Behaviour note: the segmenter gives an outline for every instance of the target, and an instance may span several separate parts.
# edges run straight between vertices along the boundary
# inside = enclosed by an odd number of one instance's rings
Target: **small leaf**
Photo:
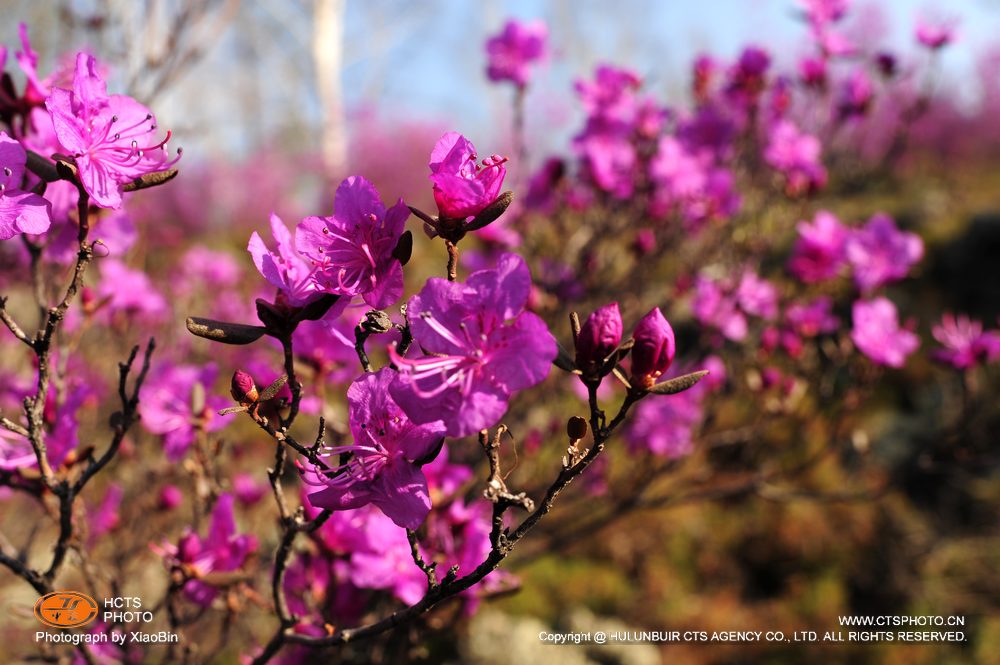
[[[465,228],[466,231],[473,231],[483,228],[497,219],[502,215],[512,202],[514,196],[512,191],[507,191],[502,193],[490,204],[479,213]]]
[[[316,320],[321,319],[340,298],[340,295],[328,294],[324,294],[323,296],[305,305],[294,314],[291,321],[296,324],[304,320]]]
[[[263,326],[254,326],[218,321],[210,319],[197,317],[189,317],[186,322],[187,328],[194,335],[210,340],[233,345],[245,345],[255,341],[265,334],[266,330]]]
[[[274,334],[279,334],[288,328],[288,322],[285,314],[273,304],[261,298],[255,300],[257,316],[264,325],[269,333]]]
[[[411,231],[406,230],[400,237],[392,253],[393,258],[397,259],[404,266],[408,263],[412,255],[413,243],[413,236]]]
[[[222,409],[218,411],[218,415],[222,416],[240,412],[244,412],[248,411],[248,408],[244,406],[237,406],[235,407],[229,407]]]
[[[129,192],[158,186],[170,181],[178,175],[179,171],[174,168],[169,170],[149,173],[134,179],[130,182],[125,184],[122,189],[126,192]]]
[[[678,393],[689,389],[710,373],[707,369],[688,374],[663,382],[656,384],[649,389],[648,392],[661,395],[669,395]]]
[[[552,364],[568,372],[573,372],[577,370],[574,360],[567,350],[557,341],[558,353]]]
[[[267,401],[273,398],[287,381],[287,375],[282,374],[266,388],[261,393],[259,399],[262,402]]]

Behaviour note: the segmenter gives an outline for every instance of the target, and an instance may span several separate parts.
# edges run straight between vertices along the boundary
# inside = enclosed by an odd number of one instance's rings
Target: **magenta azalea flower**
[[[556,342],[543,321],[535,314],[524,311],[531,285],[530,273],[523,259],[506,253],[499,258],[496,270],[484,270],[473,273],[464,284],[433,277],[409,302],[407,312],[415,342],[427,355],[414,359],[403,358],[390,349],[400,374],[390,388],[394,399],[414,422],[422,423],[444,420],[449,436],[461,437],[495,425],[507,410],[509,399],[514,393],[537,384],[545,378],[557,353]]]
[[[922,45],[932,50],[938,50],[954,42],[955,40],[955,31],[953,25],[946,23],[932,23],[921,17],[917,22],[915,30],[915,35],[918,42]]]
[[[794,246],[792,255],[788,263],[788,269],[796,277],[808,283],[814,283],[835,277],[845,263],[844,248],[849,235],[848,229],[844,227],[836,216],[824,209],[816,213],[812,223],[801,221],[797,226],[799,237]]]
[[[786,189],[791,196],[817,191],[824,186],[827,180],[827,173],[821,162],[821,143],[816,137],[802,132],[790,121],[782,120],[771,128],[768,145],[764,153],[764,157],[768,164],[783,174],[786,179]]]
[[[393,254],[410,213],[401,200],[387,210],[376,189],[369,181],[359,176],[352,176],[343,181],[337,190],[334,215],[330,217],[306,217],[296,229],[295,246],[314,265],[314,278],[327,292],[344,296],[361,295],[370,307],[383,308],[395,303],[403,294],[402,264]]]
[[[64,149],[75,158],[81,180],[93,203],[105,208],[118,208],[121,204],[122,186],[137,177],[169,167],[177,160],[170,161],[166,149],[170,131],[162,141],[154,142],[156,121],[149,109],[126,95],[107,95],[105,81],[98,75],[96,58],[83,52],[77,55],[76,69],[72,90],[54,88],[46,102],[58,140]]]
[[[388,390],[397,373],[388,367],[376,373],[364,375],[355,381],[348,390],[349,418],[354,444],[333,447],[328,450],[329,455],[353,454],[352,458],[345,464],[325,474],[324,482],[326,487],[309,495],[309,501],[316,507],[337,510],[353,509],[372,503],[402,528],[417,529],[431,508],[426,479],[420,469],[420,464],[428,461],[444,438],[445,428],[438,420],[416,425],[391,398]]]
[[[322,293],[321,287],[313,278],[314,270],[295,248],[292,238],[284,222],[273,212],[270,217],[271,232],[276,244],[276,251],[270,251],[256,230],[252,234],[247,248],[259,272],[269,283],[277,288],[289,306],[303,306]]]
[[[49,203],[42,197],[32,193],[21,191],[22,180],[25,172],[26,152],[19,142],[11,138],[5,132],[0,132],[0,240],[7,240],[19,233],[38,234],[46,232],[51,224]]]
[[[857,300],[852,307],[853,322],[852,339],[859,350],[876,364],[897,368],[904,366],[907,356],[919,347],[919,339],[913,332],[899,327],[897,310],[894,304],[883,296],[869,301]]]
[[[495,81],[509,80],[520,88],[524,88],[528,82],[530,64],[544,57],[548,32],[545,24],[541,21],[522,22],[515,20],[509,20],[500,33],[488,39],[486,46],[488,58],[487,74],[490,80]]]
[[[217,588],[198,579],[212,572],[230,572],[239,569],[258,546],[256,538],[248,534],[237,534],[233,511],[234,497],[229,493],[220,495],[212,513],[208,536],[203,539],[196,533],[189,531],[183,535],[176,546],[166,543],[162,546],[151,546],[172,565],[183,564],[191,573],[193,578],[186,583],[183,589],[186,596],[193,602],[205,607],[209,606],[219,592]]]
[[[839,324],[838,318],[831,313],[833,302],[829,296],[821,296],[806,304],[796,304],[789,306],[785,314],[785,321],[797,335],[804,337],[814,337],[823,333],[835,332]]]
[[[231,417],[217,415],[217,411],[230,405],[229,400],[215,395],[208,396],[204,405],[194,404],[196,395],[211,388],[217,373],[214,365],[210,364],[203,367],[184,365],[168,365],[152,374],[142,387],[140,398],[143,425],[152,433],[162,435],[168,460],[176,462],[181,459],[193,442],[199,429],[208,432],[221,430]]]
[[[937,360],[950,364],[958,369],[967,369],[983,362],[991,362],[1000,356],[1000,331],[983,331],[983,324],[963,315],[955,316],[946,312],[939,324],[932,327],[932,335],[944,348],[932,351],[932,356]]]
[[[855,282],[860,289],[867,291],[874,289],[887,283],[905,278],[911,266],[922,258],[924,250],[923,242],[916,234],[899,231],[891,217],[881,213],[873,216],[863,228],[853,232],[848,239],[845,248],[846,256],[853,268]]]
[[[500,193],[506,171],[505,163],[507,158],[495,154],[482,161],[482,166],[477,166],[478,157],[474,145],[458,132],[446,132],[435,145],[430,158],[431,179],[433,183],[433,194],[441,217],[462,220],[476,215],[496,200]]]

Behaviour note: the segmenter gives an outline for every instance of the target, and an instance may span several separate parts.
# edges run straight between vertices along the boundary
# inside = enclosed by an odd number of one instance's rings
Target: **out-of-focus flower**
[[[100,310],[109,320],[119,313],[130,321],[139,320],[149,323],[160,323],[169,316],[170,308],[165,298],[153,284],[148,275],[142,271],[129,268],[120,260],[113,258],[106,258],[100,262],[101,281],[97,289],[97,300],[102,303]]]
[[[623,327],[619,307],[616,301],[593,312],[586,320],[581,327],[580,333],[576,339],[576,365],[587,375],[592,374],[599,369],[603,362],[621,342]]]
[[[286,225],[276,214],[272,213],[270,219],[272,235],[276,243],[276,251],[270,251],[257,232],[253,231],[247,248],[258,270],[267,281],[278,289],[287,304],[294,306],[304,305],[324,292],[313,277],[315,271],[298,252]]]
[[[788,262],[788,269],[796,277],[806,282],[814,283],[835,277],[845,263],[844,248],[850,232],[834,214],[821,209],[816,214],[811,224],[806,221],[800,221],[797,226],[799,237],[794,246],[792,254]]]
[[[803,337],[814,337],[820,334],[835,332],[839,324],[839,319],[831,313],[833,302],[829,296],[820,296],[811,302],[789,306],[785,314],[785,321],[795,333]]]
[[[158,506],[160,509],[169,511],[177,508],[183,501],[183,493],[181,489],[175,485],[166,485],[161,490],[159,495]]]
[[[923,243],[919,236],[913,233],[899,231],[892,218],[885,214],[880,213],[873,216],[864,227],[851,233],[845,245],[845,255],[852,267],[855,282],[860,289],[869,291],[890,282],[896,281],[906,277],[912,265],[922,258],[924,251]]]
[[[209,364],[202,367],[167,364],[154,371],[142,386],[140,398],[143,425],[152,433],[162,435],[168,460],[175,462],[181,459],[193,442],[198,431],[212,432],[221,430],[232,417],[216,415],[218,411],[230,405],[228,399],[215,395],[204,396],[211,388],[217,373],[215,365]]]
[[[1000,331],[984,331],[982,323],[963,315],[956,316],[946,312],[939,323],[931,328],[933,336],[944,348],[932,350],[932,355],[935,359],[953,366],[958,369],[968,369],[982,363],[991,362],[1000,356]]]
[[[840,85],[836,103],[839,116],[845,119],[856,118],[866,115],[870,108],[874,98],[874,87],[865,69],[858,67]]]
[[[372,307],[381,309],[398,301],[403,292],[403,274],[401,262],[394,254],[410,212],[401,199],[388,210],[382,203],[378,192],[368,180],[358,176],[351,176],[342,182],[337,190],[333,217],[305,217],[296,229],[295,246],[301,254],[313,263],[313,278],[327,292],[344,296],[360,295]]]
[[[919,345],[919,339],[916,334],[899,326],[897,309],[893,303],[884,297],[879,297],[869,301],[859,300],[853,304],[852,313],[853,320],[852,339],[860,351],[875,363],[900,369],[905,363],[906,359]]]
[[[238,473],[233,477],[232,484],[232,490],[235,497],[240,503],[246,506],[253,505],[262,499],[269,492],[268,484],[259,480],[252,473]]]
[[[915,31],[915,37],[920,44],[932,50],[938,50],[954,42],[956,37],[954,26],[946,22],[936,23],[931,22],[922,17],[917,20]]]
[[[513,394],[539,383],[548,375],[552,360],[557,356],[557,344],[544,322],[535,314],[524,311],[531,285],[530,273],[523,259],[506,253],[499,258],[496,270],[484,270],[473,273],[464,284],[431,277],[420,293],[410,299],[407,312],[414,340],[428,355],[413,359],[400,357],[391,349],[393,360],[400,371],[389,391],[413,422],[422,423],[444,420],[449,436],[461,437],[495,425],[503,415]]]
[[[643,389],[651,388],[672,364],[675,354],[675,339],[672,327],[663,315],[659,308],[654,308],[637,324],[632,336],[634,341],[631,353],[631,374],[633,384]]]
[[[729,70],[726,92],[739,103],[745,106],[753,105],[767,84],[766,77],[771,61],[770,56],[766,50],[755,46],[751,46],[744,49],[736,63]]]
[[[690,389],[663,399],[644,399],[637,405],[633,419],[625,431],[625,438],[630,450],[636,452],[647,450],[657,456],[674,459],[691,453],[695,431],[703,420],[703,403],[706,395],[724,384],[726,375],[725,368],[717,356],[710,356],[697,365],[701,368],[709,370],[710,374]],[[682,367],[677,366],[665,375],[664,379],[674,378],[691,370],[691,366]]]
[[[434,197],[440,216],[447,219],[462,220],[477,215],[498,198],[506,172],[505,162],[507,158],[495,154],[483,160],[481,166],[477,165],[478,157],[474,145],[466,138],[457,132],[447,132],[438,140],[432,151],[429,164]]]
[[[760,277],[753,270],[745,270],[741,277],[735,293],[737,301],[741,309],[748,314],[766,319],[772,319],[777,316],[778,308],[778,296],[776,287],[770,282]]]
[[[354,509],[372,502],[400,527],[415,529],[423,522],[431,507],[426,480],[419,465],[427,462],[443,439],[445,432],[443,424],[437,421],[415,424],[391,398],[388,390],[397,375],[391,368],[383,368],[379,372],[365,374],[354,382],[348,390],[349,418],[354,444],[333,447],[328,450],[329,455],[351,454],[353,458],[341,467],[324,473],[324,488],[309,495],[309,500],[314,506],[334,510]]]
[[[722,284],[701,274],[696,280],[692,303],[692,307],[695,318],[701,323],[718,329],[725,338],[735,341],[741,341],[746,337],[748,330],[748,324],[745,315],[739,310],[737,301],[734,295],[723,290]]]
[[[108,208],[118,208],[121,204],[122,186],[137,177],[167,168],[177,160],[170,160],[166,148],[170,131],[162,141],[154,142],[156,121],[149,109],[130,97],[122,95],[107,95],[105,82],[98,73],[96,59],[90,55],[82,52],[77,55],[76,70],[72,90],[53,88],[46,102],[59,143],[75,160],[81,181],[94,204]]]
[[[783,174],[786,179],[786,191],[792,196],[814,192],[822,188],[827,183],[827,173],[822,164],[821,157],[822,145],[815,136],[803,133],[789,120],[781,120],[772,127],[769,136],[769,142],[764,152],[764,157],[768,164]]]
[[[799,76],[801,81],[807,86],[822,89],[826,87],[827,81],[827,69],[826,60],[820,58],[810,57],[804,57],[799,62]]]
[[[4,133],[0,131],[0,240],[6,240],[20,233],[39,234],[48,230],[51,223],[50,212],[50,204],[43,198],[33,193],[20,190],[25,171],[26,153],[21,144]]]
[[[527,86],[530,72],[530,65],[539,60],[545,55],[548,32],[545,23],[539,20],[524,22],[509,19],[500,33],[489,38],[486,43],[486,50],[488,58],[487,75],[491,81],[510,81],[520,88]]]
[[[162,556],[169,565],[178,565],[184,568],[191,577],[183,587],[184,594],[193,602],[204,607],[208,607],[218,594],[218,588],[200,580],[212,572],[229,572],[237,570],[243,565],[249,555],[256,551],[258,544],[254,535],[237,533],[233,511],[234,499],[232,494],[225,493],[220,495],[213,511],[207,537],[203,538],[190,530],[182,536],[177,545],[166,543],[160,546],[152,546],[153,550]]]

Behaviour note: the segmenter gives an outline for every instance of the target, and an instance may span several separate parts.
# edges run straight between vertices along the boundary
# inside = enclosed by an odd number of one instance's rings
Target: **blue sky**
[[[700,51],[731,60],[745,44],[756,43],[771,50],[780,65],[803,51],[806,30],[796,16],[796,0],[406,0],[347,0],[344,89],[349,108],[377,108],[382,116],[433,120],[473,135],[507,132],[511,92],[509,87],[491,85],[485,80],[483,43],[508,17],[541,18],[550,26],[553,55],[539,73],[528,100],[529,138],[556,146],[579,124],[570,84],[575,78],[588,75],[596,63],[607,62],[630,66],[646,78],[648,91],[669,102],[681,101],[689,79],[689,62]],[[241,154],[252,147],[257,133],[289,135],[319,123],[312,67],[311,0],[243,0],[232,24],[207,47],[210,55],[154,105],[162,125],[173,127],[189,154],[209,153]],[[965,84],[980,52],[1000,48],[1000,0],[854,0],[851,13],[864,15],[864,6],[878,6],[884,15],[891,47],[914,54],[913,25],[920,11],[958,19],[961,42],[946,51],[941,64],[948,81],[957,82],[961,94],[974,98],[974,89]],[[82,47],[63,40],[45,3],[22,0],[0,0],[7,10],[0,28],[1,42],[16,46],[16,22],[28,20],[44,66],[53,63],[56,48]],[[550,127],[546,134],[531,135],[531,127]],[[75,5],[93,5],[92,0],[76,0]]]

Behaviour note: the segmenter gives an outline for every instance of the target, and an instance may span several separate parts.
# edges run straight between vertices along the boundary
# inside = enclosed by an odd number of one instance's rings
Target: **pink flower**
[[[853,232],[848,239],[845,246],[846,257],[853,269],[855,282],[860,289],[869,291],[885,284],[905,278],[911,266],[922,258],[924,251],[923,242],[917,234],[899,231],[890,216],[880,213],[873,216],[864,227]]]
[[[117,313],[131,321],[139,320],[151,323],[162,322],[170,315],[170,308],[165,298],[155,287],[149,277],[143,271],[130,269],[118,259],[107,258],[100,261],[101,281],[97,289],[97,299],[103,303],[101,311],[106,318],[113,318]]]
[[[335,510],[354,509],[370,503],[376,506],[400,527],[415,529],[423,522],[431,507],[426,480],[419,467],[433,458],[444,438],[444,425],[437,421],[415,424],[391,398],[388,390],[397,373],[388,367],[377,372],[366,374],[355,381],[348,390],[349,420],[354,443],[330,448],[329,455],[352,454],[352,458],[342,466],[323,474],[326,487],[308,495],[313,506]]]
[[[932,355],[936,360],[950,364],[958,369],[968,369],[980,363],[991,362],[1000,356],[1000,331],[983,331],[983,324],[963,315],[955,316],[946,312],[939,324],[932,327],[932,335],[945,348],[933,350]]]
[[[539,383],[547,376],[557,352],[556,343],[544,322],[535,314],[524,311],[531,285],[530,271],[522,258],[506,253],[498,260],[497,269],[474,272],[464,284],[432,277],[420,292],[409,300],[407,313],[416,345],[429,355],[414,359],[404,358],[389,349],[400,373],[389,391],[413,422],[426,423],[443,419],[449,436],[461,437],[495,425],[502,417],[513,394]]]
[[[614,302],[595,311],[585,321],[576,340],[576,364],[586,374],[599,370],[601,364],[615,349],[621,342],[623,328],[618,303]]]
[[[405,224],[410,212],[401,200],[386,210],[375,187],[363,177],[353,176],[343,181],[337,189],[334,214],[330,217],[307,217],[296,227],[295,248],[313,264],[313,278],[326,292],[344,296],[361,295],[369,306],[381,309],[398,301],[403,292],[403,274],[401,261],[395,256],[395,249],[403,233]]]
[[[841,118],[853,118],[864,116],[870,108],[875,94],[872,82],[865,70],[859,67],[852,72],[841,84],[837,99],[837,109]]]
[[[764,153],[765,162],[786,176],[787,181],[786,188],[790,196],[814,192],[823,187],[827,180],[827,173],[821,162],[821,143],[815,136],[803,133],[790,121],[782,120],[771,128],[768,145]]]
[[[500,33],[488,39],[486,46],[488,58],[487,76],[493,81],[510,81],[520,88],[527,86],[529,75],[529,65],[541,59],[545,54],[548,33],[546,25],[541,21],[522,22],[515,20],[509,20]]]
[[[193,602],[207,608],[218,594],[218,588],[199,580],[211,572],[229,572],[237,570],[244,564],[249,555],[256,551],[258,544],[254,535],[237,534],[233,510],[234,496],[228,493],[220,495],[212,514],[208,534],[204,539],[190,530],[183,535],[176,546],[168,543],[158,546],[153,545],[152,549],[172,565],[183,564],[192,572],[192,578],[183,587],[184,594]]]
[[[296,249],[286,225],[276,214],[272,213],[270,217],[271,232],[276,244],[276,251],[270,251],[256,230],[252,234],[247,248],[260,274],[273,286],[277,288],[287,304],[296,307],[304,305],[323,293],[321,288],[314,278],[314,269],[299,253]]]
[[[50,214],[50,204],[41,196],[20,190],[25,171],[26,153],[21,144],[4,133],[0,131],[0,240],[6,240],[20,233],[39,234],[48,230],[51,223]]]
[[[814,337],[820,334],[835,332],[839,324],[839,319],[831,312],[833,301],[829,296],[821,296],[809,303],[790,305],[785,314],[786,322],[796,334],[805,337]]]
[[[920,44],[932,50],[938,50],[954,42],[956,37],[954,26],[948,23],[932,23],[923,18],[919,18],[916,24],[915,33],[915,37]]]
[[[794,276],[808,283],[814,283],[835,277],[845,262],[844,247],[850,232],[835,215],[822,209],[816,213],[812,223],[801,221],[797,226],[799,237],[794,246],[793,251],[788,263],[788,269]]]
[[[482,161],[482,166],[477,165],[478,156],[472,143],[458,132],[447,132],[436,143],[431,154],[429,163],[434,198],[442,218],[462,220],[476,215],[496,200],[500,194],[506,171],[504,164],[508,158],[495,154]]]
[[[760,277],[751,270],[745,270],[735,291],[738,304],[742,310],[748,314],[766,319],[772,319],[777,316],[778,308],[778,296],[776,287],[771,283]]]
[[[198,431],[211,432],[221,430],[232,417],[217,415],[217,411],[231,405],[228,399],[214,395],[208,396],[202,404],[196,403],[212,386],[216,377],[216,365],[210,364],[200,368],[188,365],[164,365],[153,372],[143,386],[140,395],[142,422],[146,429],[155,434],[163,435],[167,459],[175,463],[181,459],[193,442]]]
[[[170,161],[166,149],[170,131],[162,141],[152,142],[157,122],[149,109],[133,99],[123,95],[107,95],[105,81],[98,75],[96,59],[81,51],[78,55],[72,91],[54,87],[46,102],[59,143],[75,159],[81,181],[94,204],[108,208],[118,208],[121,204],[122,186],[137,177],[167,168],[177,161]]]
[[[853,305],[852,312],[853,322],[852,339],[859,350],[876,364],[897,368],[904,366],[907,357],[919,346],[919,339],[913,332],[899,327],[897,310],[894,304],[883,296],[868,301],[858,300]]]
[[[632,383],[642,389],[647,389],[653,386],[672,364],[675,354],[675,339],[673,329],[658,308],[654,308],[637,324],[632,336],[634,343],[631,353],[631,367]]]

